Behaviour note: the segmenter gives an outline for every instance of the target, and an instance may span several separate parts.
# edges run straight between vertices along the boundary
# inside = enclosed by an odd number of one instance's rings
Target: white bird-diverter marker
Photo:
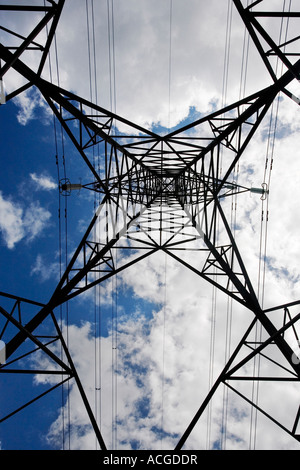
[[[6,104],[6,99],[4,83],[2,79],[0,79],[0,104]]]
[[[3,364],[5,364],[6,360],[6,343],[5,345],[4,341],[0,340],[0,365]]]

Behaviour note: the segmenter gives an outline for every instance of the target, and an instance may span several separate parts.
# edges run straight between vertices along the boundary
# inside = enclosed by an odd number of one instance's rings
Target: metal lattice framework
[[[283,92],[298,103],[298,98],[288,90],[290,84],[299,79],[300,61],[294,49],[289,54],[287,47],[298,47],[298,36],[282,44],[276,43],[259,21],[267,17],[281,18],[285,16],[299,19],[300,13],[265,12],[260,9],[261,2],[255,2],[246,7],[238,0],[233,1],[274,82],[270,86],[175,131],[163,136],[147,130],[97,105],[43,79],[42,72],[65,1],[50,1],[43,7],[0,5],[2,15],[9,10],[43,11],[44,16],[28,37],[20,37],[16,31],[5,31],[21,42],[15,49],[0,43],[0,57],[4,64],[0,70],[2,78],[11,67],[25,79],[26,83],[6,97],[6,102],[32,86],[40,92],[90,171],[91,181],[81,186],[100,194],[101,203],[49,301],[43,304],[2,292],[1,298],[11,302],[10,310],[0,306],[1,315],[4,321],[1,336],[6,344],[6,363],[1,365],[1,373],[30,373],[15,366],[23,356],[22,347],[26,341],[33,345],[31,352],[42,351],[56,364],[53,371],[29,371],[33,373],[62,374],[66,377],[49,391],[74,377],[101,448],[106,446],[54,314],[56,308],[142,259],[161,250],[236,301],[253,313],[253,320],[218,378],[179,441],[176,449],[181,449],[220,385],[232,386],[243,366],[259,355],[269,356],[269,349],[275,345],[280,354],[276,365],[285,371],[284,381],[299,381],[300,363],[293,360],[293,351],[284,334],[288,331],[296,332],[295,327],[300,315],[290,316],[289,305],[277,306],[273,309],[262,310],[223,209],[223,201],[249,189],[230,181],[231,174],[279,92]],[[22,53],[30,48],[41,52],[41,59],[37,70],[33,70],[22,61]],[[249,335],[258,322],[262,325],[267,335],[267,340],[250,346]],[[298,441],[299,410],[294,417],[290,429],[268,416]],[[100,171],[91,159],[90,148],[100,144],[103,149]],[[53,324],[56,334],[45,339],[37,333],[46,320]],[[65,353],[65,361],[56,356],[49,346],[54,342],[60,342]],[[192,247],[196,252],[194,265],[184,259],[183,250]],[[282,311],[282,327],[273,325],[271,313],[275,310]],[[286,69],[283,73],[277,73],[271,61],[272,56],[280,60]],[[35,42],[37,35],[47,26],[49,31],[44,45]],[[110,228],[95,240],[94,233],[100,221]],[[66,179],[60,189],[64,195],[72,190],[72,184]],[[116,263],[117,251],[126,249],[131,254]],[[248,354],[236,363],[241,350],[248,347]],[[2,421],[24,408],[28,403],[4,417]],[[222,239],[217,234],[217,219],[221,225]],[[221,154],[224,176],[219,176]],[[260,375],[260,380],[271,380]],[[262,189],[261,194],[266,196],[266,190]],[[263,413],[268,413],[251,403]],[[254,376],[243,379],[255,380]]]

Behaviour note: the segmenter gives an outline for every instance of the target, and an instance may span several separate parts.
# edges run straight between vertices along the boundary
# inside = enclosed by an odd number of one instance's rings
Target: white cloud
[[[217,292],[215,306],[212,287],[187,269],[182,270],[172,259],[157,254],[131,267],[126,274],[118,276],[119,293],[125,287],[134,289],[136,299],[164,301],[162,307],[153,306],[153,316],[144,315],[142,307],[137,310],[134,302],[127,305],[125,314],[119,311],[117,350],[113,349],[115,344],[115,333],[100,339],[93,336],[93,324],[86,323],[82,326],[68,325],[69,348],[91,404],[99,420],[103,437],[108,448],[129,449],[133,446],[143,449],[173,449],[205,397],[211,385],[218,376],[229,356],[252,320],[252,313],[234,303],[231,310],[227,297]],[[186,443],[186,448],[192,450],[204,449],[218,443],[224,429],[223,415],[225,420],[227,436],[226,449],[248,449],[251,430],[251,411],[246,402],[230,391],[228,402],[221,386],[212,403],[211,417],[205,412]],[[68,403],[59,412],[59,416],[50,429],[48,438],[54,446],[61,446],[62,418],[61,412],[64,412],[66,427],[69,403],[71,408],[71,446],[75,449],[92,449],[96,446],[94,433],[88,427],[89,422],[75,385],[71,390]],[[289,426],[298,409],[298,393],[296,385],[287,388],[278,383],[267,382],[261,384],[258,404],[268,411],[273,410],[275,417]],[[269,421],[258,415],[258,428],[252,424],[257,433],[256,447],[260,449],[298,449],[297,443]],[[253,384],[243,381],[230,383],[251,398]],[[279,371],[269,362],[261,359],[261,374],[271,375]],[[249,364],[242,372],[253,373],[253,363]],[[274,279],[273,296],[281,280]],[[118,424],[115,435],[111,430],[115,419]],[[210,427],[209,445],[207,442],[208,423]],[[81,305],[86,317],[87,305]],[[164,431],[163,435],[159,432],[162,426]],[[229,331],[231,337],[228,343]]]
[[[23,221],[25,232],[28,236],[29,240],[33,240],[37,236],[43,231],[47,223],[51,217],[51,213],[47,210],[40,206],[39,203],[31,203],[29,207],[25,211]]]
[[[166,302],[164,308],[156,307],[150,320],[132,306],[120,320],[118,344],[118,374],[114,376],[118,384],[118,447],[128,448],[134,440],[146,448],[172,447],[176,441],[173,433],[180,435],[191,419],[208,391],[210,372],[211,333],[216,326],[213,375],[215,379],[224,364],[228,322],[228,299],[221,294],[216,295],[217,324],[212,316],[212,288],[190,272],[163,255],[150,257],[143,264],[138,263],[119,276],[122,286],[133,290],[135,300]],[[191,105],[204,114],[221,101],[227,2],[173,2],[172,72],[169,90],[169,3],[131,1],[115,3],[116,112],[142,125],[150,126],[154,123],[175,124],[186,116]],[[278,131],[281,138],[277,140],[268,207],[268,262],[264,289],[265,305],[270,306],[298,299],[299,221],[299,160],[298,143],[299,123],[297,106],[286,98],[282,103]],[[85,97],[90,98],[87,51],[86,38],[85,2],[66,2],[57,35],[61,85]],[[238,199],[236,240],[255,288],[257,289],[262,208],[259,199],[247,194]],[[51,215],[38,205],[31,205],[27,210],[0,195],[0,225],[6,245],[12,249],[21,239],[37,237]],[[92,403],[95,399],[94,358],[95,347],[90,324],[82,326],[69,325],[69,333],[72,354]],[[97,59],[99,104],[110,109],[110,79],[107,48],[107,15],[105,2],[95,2],[98,40]],[[95,340],[98,351],[101,343],[102,385],[102,430],[108,445],[112,445],[112,342],[110,337]],[[240,181],[248,185],[260,186],[263,180],[267,142],[265,122],[240,161]],[[250,408],[232,394],[228,411],[227,446],[235,449],[248,448]],[[238,99],[242,56],[238,47],[243,41],[243,26],[234,11],[227,102]],[[88,423],[75,387],[71,389],[73,447],[82,449],[94,447],[95,440],[92,433],[82,431]],[[264,386],[264,393],[259,395],[283,418],[293,415],[292,405],[298,401],[294,386],[281,390],[279,385]],[[271,81],[255,49],[251,47],[247,81],[247,94],[268,85]],[[267,420],[257,435],[260,448],[299,448]],[[234,305],[231,334],[232,338],[231,348],[237,343],[252,317],[238,305]],[[19,122],[25,125],[33,117],[36,107],[44,104],[34,93],[19,98],[20,107]],[[221,392],[215,398],[211,426],[211,443],[220,437],[223,396]],[[190,448],[197,449],[206,445],[206,416],[187,442]],[[43,257],[39,254],[31,271],[47,280],[53,272],[54,264],[47,266]],[[52,182],[43,176],[32,173],[30,178],[45,189],[52,189]],[[57,442],[60,437],[61,421],[59,417],[51,428],[50,438]],[[102,293],[106,304],[110,299],[112,281]],[[162,443],[158,431],[162,423],[167,434]],[[191,263],[199,263],[194,253],[185,253]],[[168,288],[164,286],[165,274],[168,280]],[[231,204],[226,214],[232,215]],[[169,116],[169,92],[171,99]],[[249,164],[253,173],[249,175]]]
[[[35,173],[31,173],[30,176],[31,178],[36,184],[39,189],[50,190],[55,189],[57,188],[57,184],[49,177],[46,175],[38,175]]]
[[[32,119],[36,119],[36,115],[37,111],[43,109],[46,116],[49,111],[40,95],[37,91],[31,89],[26,93],[22,93],[16,97],[15,102],[19,106],[19,111],[17,115],[17,119],[19,123],[24,126]]]
[[[113,95],[113,108],[118,114],[144,126],[149,126],[159,122],[164,125],[174,125],[187,116],[190,106],[195,106],[202,114],[211,110],[211,102],[221,101],[226,32],[227,2],[210,1],[209,4],[192,0],[187,4],[177,1],[173,1],[171,57],[169,56],[170,46],[169,2],[131,0],[127,2],[117,2],[114,9],[114,41],[112,41],[112,26],[110,17],[110,39],[108,32],[108,14],[106,2],[97,2],[94,6],[95,11],[97,88],[98,105],[111,109],[111,95]],[[61,86],[87,98],[96,96],[94,84],[90,87],[88,45],[82,38],[87,38],[87,31],[85,2],[73,0],[72,5],[66,3],[64,7],[57,31],[58,59]],[[238,99],[242,63],[241,48],[232,47],[243,42],[244,26],[234,9],[233,18],[229,84],[227,98],[228,102]],[[248,94],[270,83],[270,78],[257,53],[251,49],[253,59],[248,66]],[[19,101],[22,111],[19,116],[20,122],[24,124],[34,116],[34,110],[37,105],[43,105],[33,93],[19,95]],[[13,72],[7,74],[6,86],[12,89],[19,84],[20,78]],[[56,81],[56,53],[52,50],[52,75]],[[32,53],[29,57],[31,65],[38,62],[40,55]],[[92,26],[90,17],[90,38],[92,38]],[[94,65],[92,56],[91,65],[93,75]],[[44,75],[49,78],[46,65]],[[18,25],[18,19],[15,15],[14,22]],[[109,60],[109,42],[111,47]],[[116,67],[112,71],[113,61]],[[28,14],[27,27],[30,18]]]
[[[49,211],[41,207],[38,202],[32,203],[26,208],[10,199],[4,197],[0,191],[0,230],[2,233],[2,237],[7,247],[10,249],[14,248],[17,243],[24,239],[31,241],[41,234],[48,222],[51,216]]]
[[[230,322],[231,352],[252,319],[252,314],[234,302],[231,321],[228,298],[219,292],[213,308],[213,294],[211,286],[161,253],[133,265],[118,276],[118,287],[133,290],[132,305],[126,305],[126,317],[120,315],[118,343],[118,374],[112,376],[112,337],[92,340],[91,326],[78,327],[70,324],[70,340],[72,353],[92,404],[97,394],[95,390],[94,363],[87,368],[87,356],[93,361],[95,348],[99,351],[101,346],[102,380],[101,400],[102,404],[101,427],[106,444],[111,449],[113,438],[117,438],[117,447],[127,449],[134,445],[150,449],[172,449],[191,420],[228,357],[228,345],[226,338]],[[267,253],[272,260],[266,267],[264,302],[267,307],[298,299],[298,269],[299,249],[297,223],[299,192],[296,172],[292,181],[290,177],[291,168],[295,168],[297,141],[297,129],[296,118],[292,112],[294,130],[277,141],[268,203],[269,227]],[[255,289],[258,283],[261,217],[262,203],[257,195],[247,193],[238,197],[236,241]],[[298,407],[298,392],[295,385],[283,388],[279,383],[266,382],[260,386],[259,404],[291,429]],[[248,449],[252,423],[250,407],[232,391],[228,394],[226,449]],[[299,449],[298,443],[259,413],[258,419],[256,448],[264,449]],[[262,180],[267,144],[263,127],[241,161],[241,166],[251,162],[254,173],[240,172],[241,183],[259,186]],[[80,405],[81,401],[74,386],[70,395],[72,410],[72,447],[80,449],[95,448],[94,434],[86,428],[88,421]],[[210,444],[217,443],[222,436],[222,417],[225,412],[223,389],[214,397],[210,427]],[[187,449],[205,449],[208,418],[205,413],[188,440]],[[142,308],[136,310],[135,301],[140,299],[166,305],[153,307],[153,318],[145,317]],[[48,437],[58,446],[61,430],[61,417],[53,423]],[[117,411],[111,402],[113,376],[118,388]],[[233,384],[251,398],[251,386],[244,383]],[[197,266],[200,258],[193,253],[185,252],[185,259]],[[112,437],[112,411],[117,412],[117,436]],[[269,375],[279,372],[267,363],[260,370]],[[271,320],[281,327],[283,311],[278,316],[272,315]],[[231,200],[224,209],[231,220]],[[162,440],[159,430],[163,422],[165,435]],[[112,292],[113,281],[103,293]],[[245,370],[251,374],[253,369],[252,363]],[[210,360],[214,353],[214,363],[212,371]],[[212,317],[214,307],[217,317]]]
[[[39,254],[36,259],[31,269],[31,275],[35,275],[39,276],[40,280],[44,281],[48,280],[53,277],[59,280],[60,266],[58,262],[54,262],[50,263],[45,260],[42,255]]]
[[[22,219],[23,213],[23,209],[19,206],[14,204],[9,200],[4,199],[0,192],[0,229],[2,233],[2,236],[8,248],[13,248],[17,242],[19,242],[24,236],[24,229]]]

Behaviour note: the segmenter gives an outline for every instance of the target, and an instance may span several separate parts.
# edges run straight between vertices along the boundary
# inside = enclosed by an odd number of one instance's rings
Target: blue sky
[[[2,141],[7,140],[7,146],[2,154],[6,162],[6,171],[1,173],[1,193],[3,199],[19,206],[21,219],[24,223],[26,208],[33,204],[37,207],[42,207],[46,210],[45,224],[49,224],[49,228],[55,228],[54,221],[50,220],[55,214],[54,207],[57,206],[57,199],[53,192],[40,190],[38,186],[31,176],[41,173],[48,174],[52,181],[56,183],[56,179],[52,178],[55,168],[55,155],[52,143],[51,147],[47,141],[49,127],[45,129],[44,124],[40,124],[38,118],[33,124],[35,131],[34,133],[30,132],[27,128],[19,124],[16,118],[17,107],[13,103],[9,103],[6,107],[7,111],[7,119],[2,121],[1,130],[1,135]],[[19,238],[28,248],[32,256],[33,245],[29,239],[35,235],[30,233],[30,227],[24,227],[20,226],[20,231]],[[11,256],[15,255],[20,258],[21,247],[19,252],[17,246],[18,242],[17,238],[15,243],[11,241],[11,248],[17,248],[16,250],[8,252]],[[15,266],[15,270],[18,267],[17,258],[11,258],[10,264]],[[16,140],[16,129],[18,129],[19,135]],[[24,295],[28,286],[24,286]],[[26,253],[23,252],[22,258],[26,257]],[[55,230],[52,236],[56,238]],[[18,176],[14,173],[17,169]],[[2,245],[6,244],[2,239]],[[16,146],[16,141],[20,144]],[[47,232],[51,234],[51,229]]]
[[[93,193],[84,189],[70,196],[59,195],[57,174],[56,153],[52,121],[45,117],[44,109],[37,109],[34,116],[26,126],[19,123],[17,117],[19,109],[12,101],[5,106],[6,116],[1,127],[1,140],[6,142],[2,155],[10,155],[5,160],[5,171],[1,173],[1,291],[41,303],[47,303],[51,296],[59,279],[59,274],[65,265],[65,208],[67,207],[68,244],[68,257],[80,239],[94,211]],[[1,439],[3,448],[16,449],[34,449],[52,448],[44,438],[49,427],[56,417],[57,411],[61,404],[62,392],[60,388],[35,404],[21,412],[21,421],[18,417],[7,420],[2,426]],[[2,392],[8,410],[13,410],[15,406],[20,406],[45,390],[44,385],[24,387],[25,383],[32,384],[32,376],[18,377],[7,376],[5,380],[5,386]],[[115,314],[114,305],[118,305],[119,314],[125,312],[130,315],[133,310],[132,303],[132,288],[120,289],[116,301],[115,286],[107,295],[112,298],[101,307],[101,325],[95,326],[97,332],[106,337],[110,334],[112,319]],[[66,172],[71,181],[79,182],[80,175],[90,175],[66,139],[64,143]],[[70,315],[71,323],[95,322],[95,307],[92,297],[83,304],[81,300],[73,302]],[[134,309],[142,312],[149,320],[152,316],[152,310],[158,304],[154,301],[137,298],[134,304]],[[59,204],[61,208],[61,222],[62,262],[60,268],[59,255]],[[15,302],[2,298],[2,306],[7,305],[7,310],[12,309]],[[33,231],[32,226],[38,218],[42,223]],[[22,395],[12,393],[17,387],[22,388]],[[63,175],[62,157],[58,156],[61,174]],[[29,315],[37,313],[39,308],[31,307]],[[15,429],[16,423],[21,432],[16,436]],[[38,419],[42,412],[44,420]],[[76,165],[71,161],[76,157]],[[84,304],[84,315],[81,314]]]
[[[252,319],[250,314],[238,305],[231,306],[226,297],[166,255],[156,253],[102,284],[100,288],[72,300],[56,314],[66,322],[68,309],[68,335],[71,352],[109,448],[173,448],[221,369],[228,354]],[[118,114],[160,134],[168,127],[175,129],[238,99],[241,87],[240,79],[244,30],[241,22],[233,9],[229,68],[225,96],[223,86],[227,2],[201,2],[191,0],[188,4],[173,0],[172,53],[170,57],[170,3],[132,0],[125,3],[115,1],[114,18],[114,61],[115,100],[112,100],[112,64],[109,60],[109,39],[108,22],[112,26],[112,11],[107,12],[107,2],[97,2],[96,29],[97,61],[97,96],[101,106],[110,109],[111,103]],[[66,197],[59,194],[57,169],[73,183],[93,181],[86,166],[67,137],[62,140],[58,125],[56,146],[52,115],[33,89],[0,107],[1,172],[0,182],[0,291],[42,303],[48,303],[66,263],[65,238],[65,211],[67,207],[68,259],[81,239],[95,209],[94,193],[83,189]],[[237,217],[234,223],[236,239],[253,283],[266,307],[299,299],[299,197],[298,138],[300,125],[297,105],[285,97],[280,102],[274,155],[268,147],[269,115],[232,176],[242,184],[258,187],[262,184],[266,155],[272,163],[272,191],[266,207],[256,195],[247,193],[236,200],[237,212],[233,213],[230,203],[224,208]],[[71,449],[88,449],[96,446],[75,386],[71,385],[68,401],[67,389],[54,391],[0,426],[0,441],[2,449],[56,449],[62,447],[62,415],[65,421],[65,447],[69,448],[67,423],[70,409]],[[72,8],[67,0],[57,33],[58,56],[61,86],[87,99],[95,98],[95,88],[90,88],[85,1]],[[190,449],[211,448],[227,436],[226,449],[245,449],[253,445],[250,408],[233,395],[229,403],[222,389],[216,396],[212,410],[192,433],[188,443]],[[12,409],[15,401],[29,399],[54,384],[51,378],[2,374],[0,387],[5,408]],[[259,401],[277,411],[280,420],[293,415],[298,405],[298,391],[293,384],[287,391],[276,385],[270,390],[265,383]],[[257,429],[257,445],[263,448],[298,448],[298,444],[263,418],[259,418],[262,427]],[[249,49],[248,75],[244,90],[247,95],[270,84],[270,78],[253,45]],[[259,256],[262,210],[269,212],[267,273],[262,292],[259,276]],[[4,81],[8,92],[18,86],[20,77],[9,73]],[[34,368],[51,367],[42,355],[27,364]],[[17,15],[12,22],[20,32],[34,21],[28,17],[28,24]],[[25,315],[32,316],[40,307],[21,304]],[[186,260],[197,265],[196,252],[186,252]],[[1,306],[11,311],[13,300],[1,298]],[[61,210],[61,267],[59,252],[59,206]],[[55,51],[51,50],[52,70],[55,82]],[[271,318],[281,326],[282,319],[279,313]],[[228,328],[231,323],[231,343],[228,342]],[[221,421],[227,411],[226,427]],[[112,327],[117,321],[118,335]],[[274,372],[263,364],[268,373]],[[46,66],[45,77],[50,77]]]
[[[7,240],[2,236],[1,241],[1,290],[37,301],[46,303],[56,282],[41,282],[39,274],[35,275],[32,271],[39,253],[43,253],[45,263],[49,263],[54,259],[58,249],[58,195],[56,190],[40,190],[30,174],[43,174],[57,184],[55,172],[55,151],[49,131],[49,126],[45,126],[38,118],[33,121],[31,126],[23,126],[18,123],[17,118],[18,108],[12,103],[7,103],[6,108],[6,118],[1,120],[1,141],[6,141],[7,145],[2,150],[2,157],[5,162],[5,171],[1,172],[1,197],[12,214],[17,206],[19,217],[16,222],[19,227],[19,239],[15,238],[15,242],[8,248]],[[45,444],[38,440],[42,429],[33,424],[40,421],[41,408],[33,407],[24,411],[18,428],[25,430],[19,434],[15,432],[16,426],[14,419],[6,421],[1,432],[1,440],[4,448],[11,447],[15,449],[32,448],[32,443],[36,441],[38,446],[42,448]],[[1,387],[2,393],[5,393],[5,401],[7,405],[7,410],[13,409],[13,398],[16,394],[11,391],[17,387],[22,390],[21,394],[17,394],[21,404],[25,394],[30,400],[34,395],[23,386],[23,380],[32,382],[32,377],[5,377],[5,387]],[[26,211],[30,207],[37,207],[46,212],[47,216],[42,228],[34,238],[30,231],[30,227],[26,225]],[[6,237],[12,237],[8,232]],[[47,406],[45,402],[41,407]]]

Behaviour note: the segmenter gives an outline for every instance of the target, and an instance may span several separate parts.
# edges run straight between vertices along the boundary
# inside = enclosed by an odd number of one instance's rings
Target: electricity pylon
[[[12,302],[10,309],[0,306],[0,311],[4,321],[1,337],[5,343],[5,363],[0,366],[1,373],[35,373],[60,374],[66,377],[48,391],[73,378],[76,382],[101,449],[106,446],[54,313],[55,309],[143,259],[159,251],[164,252],[253,313],[253,320],[245,331],[222,371],[181,437],[175,449],[182,448],[219,387],[224,384],[230,388],[233,381],[243,380],[276,381],[279,377],[245,375],[242,368],[258,357],[265,357],[284,373],[279,379],[285,381],[299,381],[300,366],[286,334],[290,332],[297,338],[295,327],[300,315],[291,316],[290,305],[277,306],[265,311],[261,306],[224,211],[223,202],[237,194],[247,191],[257,192],[266,198],[268,188],[248,188],[231,181],[231,175],[279,92],[283,92],[297,102],[295,95],[288,91],[288,87],[300,74],[300,61],[290,62],[284,47],[296,43],[297,37],[277,45],[256,19],[268,16],[278,18],[300,17],[299,13],[280,15],[280,12],[264,12],[255,8],[261,1],[244,8],[240,0],[233,0],[273,79],[272,85],[164,136],[159,135],[121,117],[42,78],[41,74],[64,2],[51,2],[42,20],[27,38],[23,37],[21,45],[13,53],[8,46],[0,45],[0,57],[5,63],[1,70],[1,80],[11,67],[26,80],[26,84],[5,98],[9,100],[32,85],[40,92],[90,171],[91,181],[78,184],[65,180],[61,181],[60,191],[65,195],[80,187],[99,193],[100,204],[49,301],[43,304],[11,294],[1,293],[2,298]],[[36,351],[43,352],[54,365],[53,370],[26,370],[16,367],[25,354],[32,354]],[[297,440],[300,440],[298,428],[300,409],[296,409],[288,428],[246,397],[242,397]],[[43,52],[38,70],[33,70],[20,58],[24,52],[33,46]],[[44,47],[35,43],[36,35],[51,21],[50,32]],[[254,344],[249,340],[256,323],[264,328],[265,339]],[[278,76],[269,61],[269,55],[274,55],[284,63],[285,71]],[[50,322],[57,333],[44,339],[39,330],[46,321]],[[97,145],[101,148],[100,167],[96,166],[89,151]],[[64,361],[52,352],[50,345],[59,341],[64,352]],[[280,327],[273,323],[271,311],[282,310],[282,323]],[[184,252],[192,248],[196,252],[195,263],[185,259]],[[4,417],[2,421],[29,405],[30,401]],[[264,51],[259,33],[271,49]],[[35,348],[23,351],[25,342]],[[118,252],[125,252],[131,256],[117,256]],[[274,345],[279,356],[273,359]],[[10,7],[0,6],[5,11]],[[101,224],[106,230],[100,231]],[[223,171],[221,176],[221,159]]]

